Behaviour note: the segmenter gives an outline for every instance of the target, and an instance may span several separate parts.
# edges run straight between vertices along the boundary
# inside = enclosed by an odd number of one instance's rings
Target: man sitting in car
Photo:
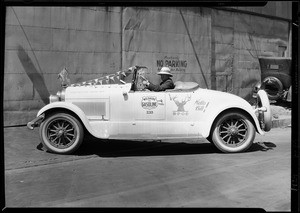
[[[161,78],[162,82],[158,85],[155,85],[147,80],[144,80],[143,83],[146,87],[145,88],[150,90],[151,91],[164,91],[168,89],[174,89],[175,86],[171,78],[173,75],[171,73],[170,69],[167,67],[162,67],[160,71],[160,72],[156,73],[161,76]]]

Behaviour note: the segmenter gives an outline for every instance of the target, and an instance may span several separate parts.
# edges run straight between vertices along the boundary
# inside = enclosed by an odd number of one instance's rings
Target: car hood
[[[66,95],[66,100],[71,99],[78,99],[82,98],[82,99],[99,97],[104,98],[108,98],[112,93],[117,92],[127,92],[131,89],[131,84],[129,83],[125,83],[127,84],[110,84],[98,85],[78,86],[70,86],[66,88],[65,97]]]
[[[246,100],[234,94],[229,93],[225,92],[207,89],[203,89],[199,88],[199,92],[201,92],[201,97],[208,100],[212,103],[223,105],[232,106],[242,106],[246,105],[247,107],[252,106]]]

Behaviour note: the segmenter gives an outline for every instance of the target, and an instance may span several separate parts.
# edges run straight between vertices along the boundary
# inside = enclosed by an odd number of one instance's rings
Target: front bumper
[[[32,130],[35,128],[33,127],[38,127],[43,120],[45,116],[46,115],[42,114],[41,115],[37,117],[31,121],[27,123],[27,127]]]

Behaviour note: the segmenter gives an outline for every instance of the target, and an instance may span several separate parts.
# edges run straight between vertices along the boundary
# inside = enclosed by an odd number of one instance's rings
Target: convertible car
[[[205,138],[223,152],[228,153],[242,152],[248,149],[253,143],[256,133],[263,134],[271,129],[271,114],[269,100],[265,91],[258,88],[256,95],[257,100],[255,105],[251,106],[247,101],[235,95],[223,92],[200,88],[196,82],[175,82],[175,89],[159,92],[147,91],[142,83],[148,68],[141,66],[134,66],[125,71],[120,71],[115,74],[81,83],[71,84],[67,77],[68,73],[65,68],[59,75],[62,82],[62,90],[49,97],[50,102],[37,112],[37,117],[27,124],[29,130],[39,126],[39,130],[41,141],[46,149],[50,152],[61,154],[69,154],[78,149],[84,140],[84,134],[88,133],[97,138],[103,139],[142,140],[157,140],[177,138]],[[126,83],[125,78],[130,79]]]

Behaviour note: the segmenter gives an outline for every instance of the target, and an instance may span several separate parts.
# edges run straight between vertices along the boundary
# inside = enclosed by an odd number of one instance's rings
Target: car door
[[[171,137],[183,138],[190,137],[194,132],[195,120],[193,106],[194,100],[193,93],[188,92],[176,91],[169,90],[165,92],[166,100],[166,118],[165,123],[161,127],[158,134],[162,137],[168,138]]]
[[[166,98],[165,93],[161,92],[141,91],[132,91],[128,93],[128,102],[131,107],[130,111],[133,115],[132,122],[130,131],[133,135],[127,137],[142,139],[142,138],[147,139],[157,139],[158,135],[157,134],[159,126],[160,125],[165,122],[166,118]]]
[[[156,139],[157,135],[157,125],[161,123],[165,122],[166,117],[165,100],[166,98],[165,93],[161,92],[141,91],[135,91],[131,89],[127,86],[114,91],[110,90],[110,103],[111,119],[109,120],[110,124],[110,132],[111,138],[136,139],[140,139],[144,138],[151,139]]]
[[[171,90],[167,91],[158,92],[148,91],[137,91],[131,94],[133,103],[135,107],[134,116],[136,133],[144,138],[160,139],[169,138],[181,138],[197,136],[199,131],[196,128],[196,122],[194,110],[194,102],[193,93],[187,92],[177,92]]]

